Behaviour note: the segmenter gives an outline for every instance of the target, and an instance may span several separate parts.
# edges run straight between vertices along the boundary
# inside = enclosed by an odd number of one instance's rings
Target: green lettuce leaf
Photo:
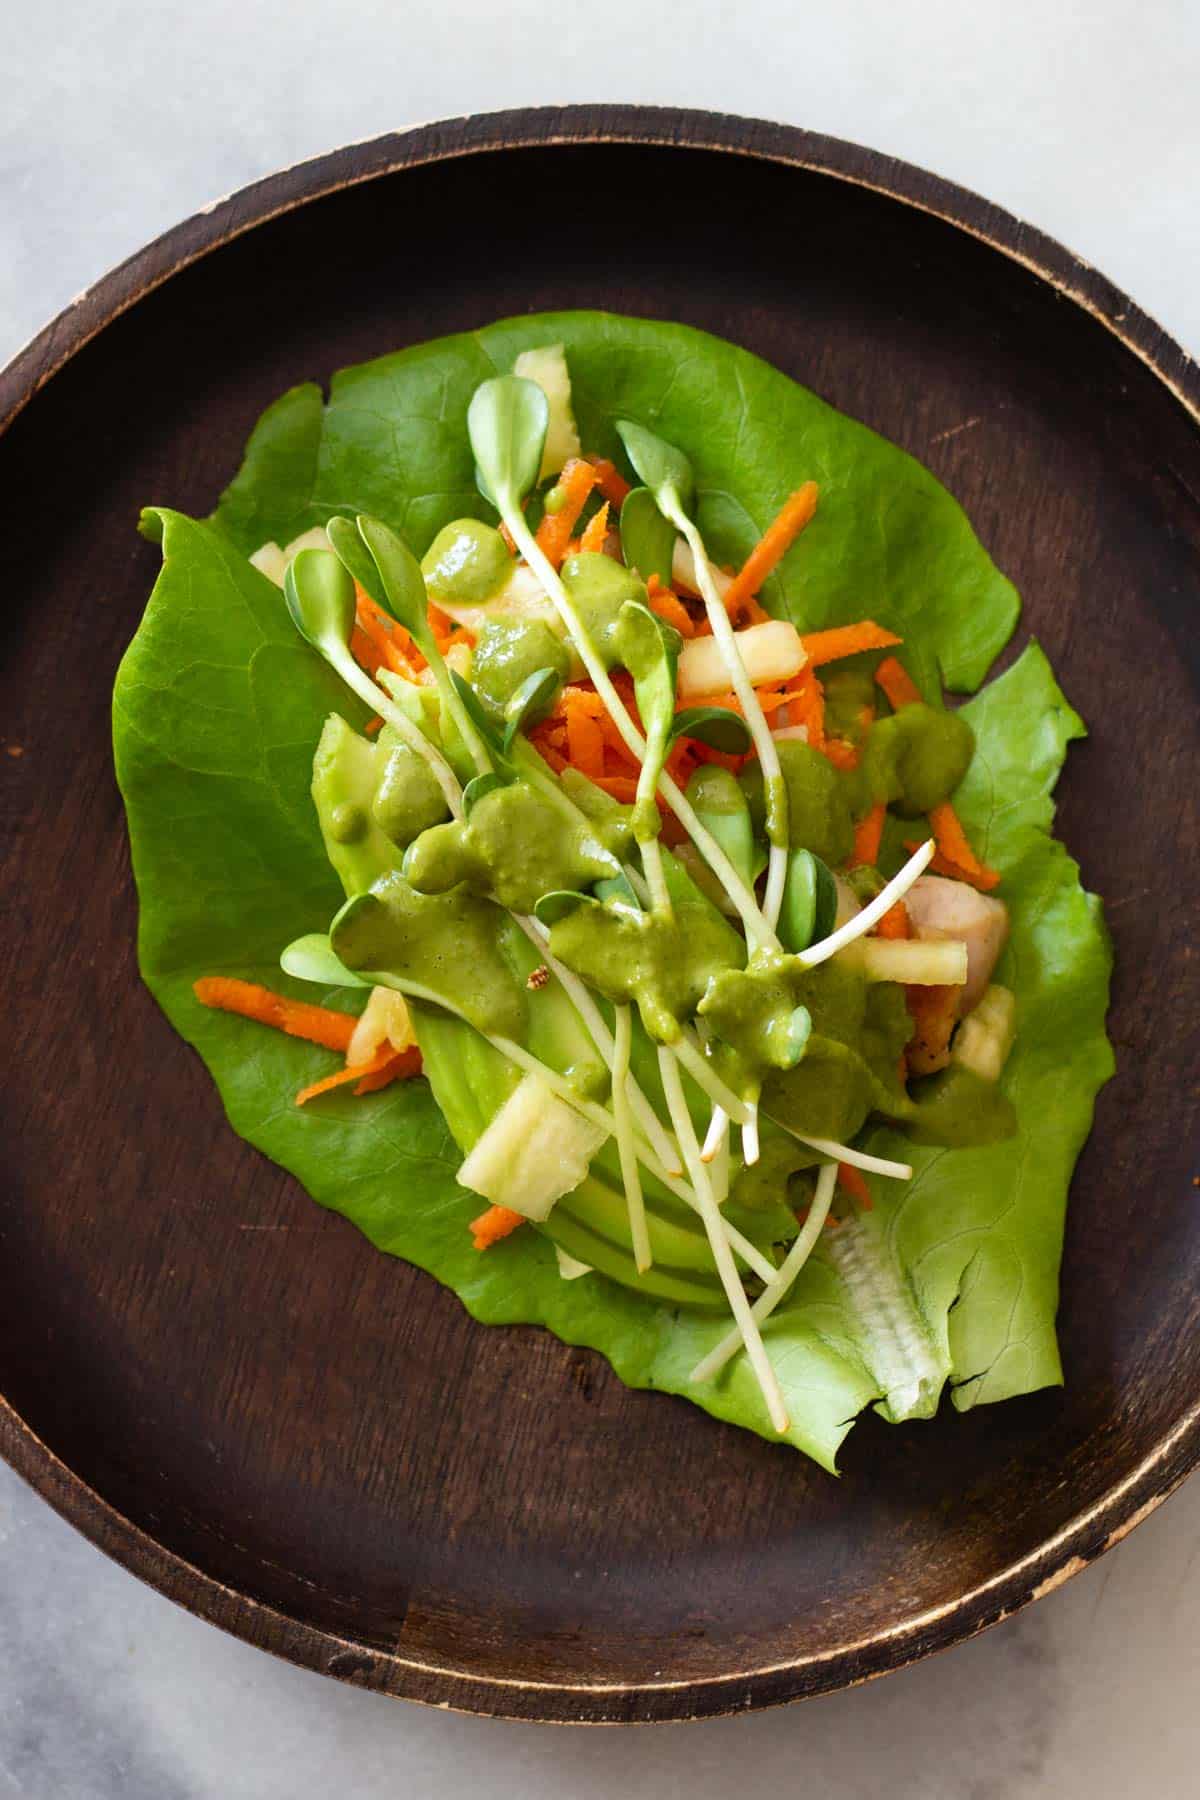
[[[601,1350],[627,1384],[684,1394],[717,1416],[771,1435],[744,1358],[701,1389],[686,1374],[726,1327],[718,1320],[674,1312],[593,1275],[562,1282],[550,1243],[528,1230],[478,1256],[464,1227],[479,1203],[454,1182],[460,1155],[424,1081],[397,1085],[363,1101],[336,1092],[300,1112],[291,1102],[296,1089],[330,1070],[329,1054],[197,1004],[191,982],[224,971],[312,997],[277,970],[281,945],[327,922],[342,896],[323,852],[308,792],[312,749],[331,708],[360,724],[362,712],[292,630],[279,591],[244,560],[265,539],[283,542],[336,511],[371,510],[405,533],[418,554],[448,519],[488,510],[475,491],[463,420],[472,388],[530,345],[565,342],[585,447],[618,456],[613,418],[632,415],[685,447],[698,473],[701,523],[719,560],[738,561],[791,489],[810,476],[822,482],[821,510],[772,581],[772,605],[808,628],[870,615],[901,632],[917,678],[971,689],[1012,632],[1018,604],[951,497],[917,463],[742,351],[687,329],[588,313],[512,321],[340,373],[326,405],[315,387],[296,388],[266,413],[211,523],[156,508],[146,522],[162,540],[164,566],[114,692],[114,741],[141,903],[138,950],[144,977],[177,1028],[205,1057],[236,1130],[300,1179],[314,1199],[351,1217],[374,1243],[448,1282],[479,1320],[543,1323],[565,1340]],[[961,1407],[1061,1380],[1053,1326],[1067,1181],[1112,1057],[1103,1032],[1110,958],[1097,900],[1083,893],[1073,861],[1050,836],[1053,786],[1069,741],[1083,730],[1033,645],[966,709],[979,739],[976,759],[956,802],[978,848],[1002,872],[1014,928],[1002,973],[1018,995],[1018,1041],[1004,1078],[1022,1127],[1016,1140],[976,1151],[903,1150],[918,1168],[912,1184],[873,1183],[876,1210],[830,1236],[765,1332],[792,1418],[788,1440],[830,1469],[853,1417],[873,1400],[893,1420],[932,1413],[947,1381]]]

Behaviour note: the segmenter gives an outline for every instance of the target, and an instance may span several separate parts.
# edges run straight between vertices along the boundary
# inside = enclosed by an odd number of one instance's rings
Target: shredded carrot
[[[724,595],[725,608],[732,616],[760,590],[763,583],[776,567],[816,511],[819,490],[814,482],[809,481],[792,494],[757,543]]]
[[[386,663],[385,652],[381,646],[356,623],[353,628],[350,641],[350,650],[355,660],[364,671],[373,678],[381,663]]]
[[[362,1096],[381,1089],[396,1080],[406,1080],[420,1074],[423,1066],[421,1054],[418,1048],[412,1046],[400,1052],[393,1051],[381,1070],[363,1076],[354,1089],[355,1096]]]
[[[580,549],[586,552],[599,553],[603,552],[607,536],[610,503],[605,500],[585,527],[580,540]]]
[[[523,1215],[507,1207],[494,1205],[471,1222],[470,1226],[474,1247],[478,1251],[483,1251],[507,1237],[526,1221]]]
[[[598,787],[623,804],[633,804],[636,798],[637,782],[634,777],[618,775],[600,775],[592,778]]]
[[[790,701],[789,718],[792,725],[804,725],[808,732],[808,744],[819,751],[825,749],[824,708],[824,690],[814,672],[806,666],[787,685]]]
[[[859,766],[859,753],[855,746],[849,742],[839,738],[827,737],[822,747],[825,756],[835,767],[845,770],[853,770]]]
[[[863,652],[886,648],[900,644],[903,639],[869,619],[858,623],[803,635],[802,640],[810,665],[816,666]]]
[[[982,863],[975,854],[951,803],[947,800],[930,811],[929,822],[938,850],[944,859],[952,865],[975,886],[985,889],[995,887],[1000,879],[999,874]]]
[[[567,752],[569,761],[584,774],[594,777],[603,772],[604,738],[600,723],[582,706],[571,706],[567,713]]]
[[[586,459],[596,472],[596,484],[601,495],[619,510],[630,490],[630,486],[610,459],[589,455]]]
[[[357,1021],[354,1016],[280,995],[257,984],[231,977],[212,976],[201,978],[194,983],[194,993],[201,1004],[248,1018],[333,1050],[346,1052]]]
[[[997,886],[1001,878],[997,871],[985,868],[981,876],[977,876],[936,850],[928,865],[928,872],[965,882],[983,891],[988,891]],[[906,840],[905,846],[911,854],[920,847],[920,840]]]
[[[875,935],[881,938],[892,939],[907,939],[911,936],[907,909],[902,900],[898,900],[879,920],[875,928]]]
[[[873,1200],[868,1186],[861,1172],[854,1166],[841,1161],[838,1166],[837,1186],[852,1197],[863,1210],[873,1210]]]
[[[378,660],[394,672],[410,677],[416,668],[424,666],[424,660],[406,629],[374,602],[360,587],[356,602],[356,620],[359,628],[378,652]]]
[[[855,828],[851,866],[876,865],[879,853],[886,814],[885,802],[877,802]]]
[[[365,733],[369,736],[375,734],[381,730],[383,725],[383,720],[379,717],[375,717],[367,723],[364,729]]]
[[[389,1043],[383,1043],[367,1061],[348,1066],[304,1088],[295,1097],[295,1106],[302,1107],[313,1098],[351,1082],[361,1083],[366,1079],[379,1075],[393,1059],[394,1053]]]
[[[443,653],[450,644],[460,642],[473,646],[475,636],[432,601],[427,606],[428,621],[434,637]]]
[[[889,656],[880,663],[875,673],[875,679],[894,709],[899,710],[907,705],[921,702],[924,698],[909,673],[895,657]]]
[[[672,626],[686,639],[695,635],[696,627],[691,615],[672,590],[662,585],[657,575],[653,573],[647,586],[648,602],[650,609]]]
[[[596,468],[581,459],[571,459],[566,464],[553,491],[553,496],[557,510],[546,512],[536,534],[537,543],[553,566],[557,568],[563,560],[583,507],[597,480]]]

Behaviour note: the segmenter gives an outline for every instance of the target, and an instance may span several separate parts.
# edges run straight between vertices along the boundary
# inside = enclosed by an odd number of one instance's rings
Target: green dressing
[[[607,844],[604,828],[593,827],[585,817],[567,803],[559,804],[544,789],[519,780],[484,794],[465,819],[438,825],[411,843],[404,862],[405,879],[421,894],[443,894],[463,882],[477,895],[518,913],[529,914],[543,895],[556,889],[582,890],[619,874],[619,862]]]
[[[471,663],[471,682],[487,710],[498,720],[503,717],[506,704],[525,680],[539,669],[552,668],[565,680],[571,669],[571,658],[561,639],[544,620],[501,615],[484,623],[478,636]]]
[[[438,533],[421,562],[421,570],[431,596],[444,598],[453,604],[482,605],[501,592],[514,566],[514,560],[498,530],[482,521],[468,518],[450,523]]]
[[[500,931],[505,922],[496,907],[461,888],[431,897],[416,892],[400,874],[393,873],[377,879],[367,891],[347,903],[331,925],[330,940],[335,953],[352,971],[367,971],[381,984],[403,989],[408,982],[433,991],[483,1033],[520,1039],[526,1026],[525,992],[500,948]]]

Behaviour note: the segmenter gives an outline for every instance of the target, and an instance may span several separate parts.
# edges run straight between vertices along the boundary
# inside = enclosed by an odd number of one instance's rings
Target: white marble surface
[[[154,0],[9,0],[0,11],[0,360],[104,269],[213,196],[316,151],[423,119],[520,103],[618,99],[706,106],[785,119],[890,150],[981,190],[1056,235],[1116,279],[1194,351],[1200,348],[1200,106],[1200,9],[1193,0],[1161,0],[1152,8],[1105,0],[824,0],[610,0],[590,9],[537,0],[354,0],[218,0],[188,9]],[[1192,1794],[1200,1755],[1200,1483],[1194,1483],[1094,1569],[988,1636],[884,1682],[796,1710],[672,1731],[584,1732],[481,1722],[389,1703],[277,1663],[190,1618],[106,1561],[0,1468],[0,1795],[29,1800],[310,1800],[336,1790],[355,1799],[484,1793],[494,1800],[595,1800],[614,1794],[700,1800],[790,1792],[897,1800],[994,1800]]]

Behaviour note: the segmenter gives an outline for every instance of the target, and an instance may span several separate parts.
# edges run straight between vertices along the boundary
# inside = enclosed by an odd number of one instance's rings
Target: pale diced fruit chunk
[[[795,627],[786,621],[770,620],[734,634],[738,650],[751,684],[755,686],[785,682],[801,670],[807,659],[801,638]],[[682,700],[726,692],[732,685],[729,671],[715,636],[689,639],[683,646],[678,665],[678,691]]]

